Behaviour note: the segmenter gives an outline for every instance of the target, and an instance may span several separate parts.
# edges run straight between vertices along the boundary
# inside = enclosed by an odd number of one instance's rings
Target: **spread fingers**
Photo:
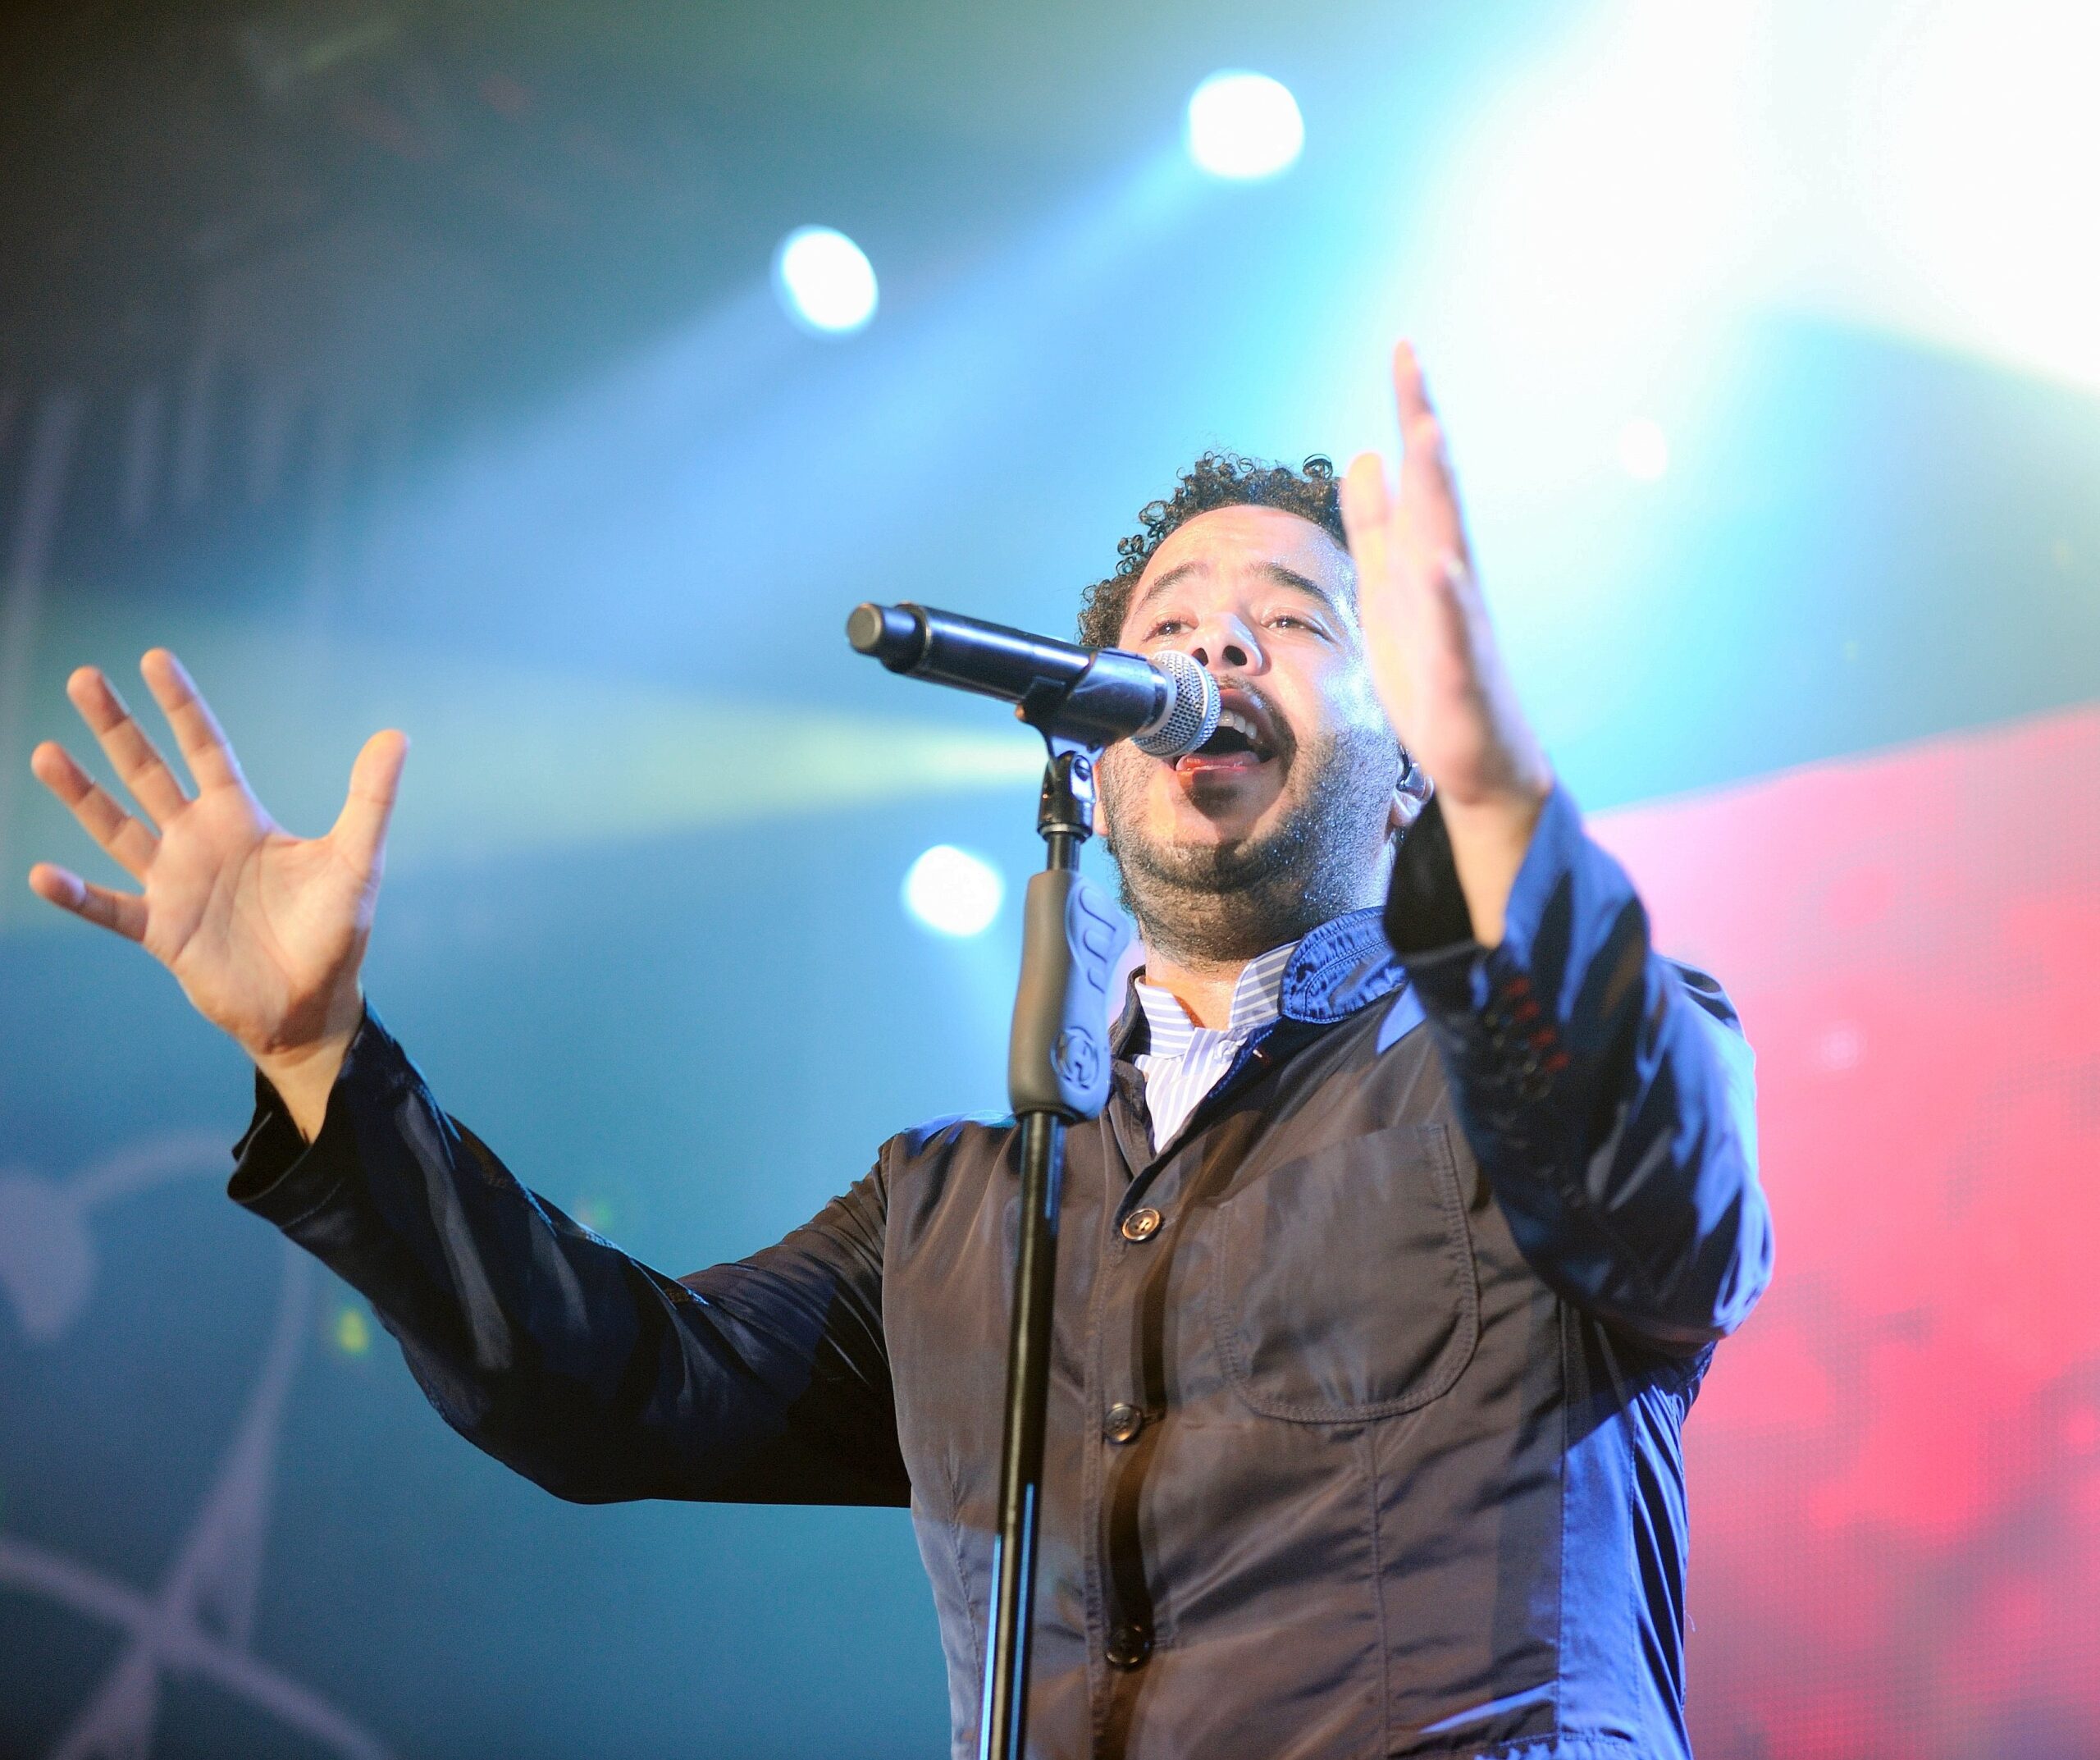
[[[123,701],[98,669],[84,665],[71,674],[66,685],[67,695],[91,729],[123,783],[153,822],[163,825],[188,804],[188,797],[156,747],[137,725]]]
[[[143,898],[121,894],[84,880],[68,871],[48,863],[39,863],[31,869],[28,884],[37,895],[68,912],[135,941],[144,940],[148,913]]]
[[[156,647],[142,658],[140,672],[173,729],[180,747],[201,790],[242,781],[240,769],[221,727],[185,668],[169,650]]]
[[[36,747],[31,757],[31,770],[68,808],[98,846],[135,879],[143,880],[158,842],[153,831],[137,818],[125,811],[62,746],[47,741]]]
[[[1396,412],[1403,441],[1400,495],[1413,541],[1440,563],[1443,558],[1466,556],[1466,540],[1444,431],[1431,402],[1420,363],[1411,345],[1404,342],[1396,346],[1392,361]]]

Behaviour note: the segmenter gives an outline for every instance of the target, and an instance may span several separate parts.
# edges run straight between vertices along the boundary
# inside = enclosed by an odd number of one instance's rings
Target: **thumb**
[[[369,876],[378,870],[409,743],[405,734],[390,729],[376,734],[364,744],[354,766],[346,799],[329,836],[340,845],[343,857],[360,875]]]

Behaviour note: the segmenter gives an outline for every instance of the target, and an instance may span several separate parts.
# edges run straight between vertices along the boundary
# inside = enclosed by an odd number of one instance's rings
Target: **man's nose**
[[[1192,657],[1208,670],[1257,674],[1266,670],[1266,656],[1253,631],[1238,617],[1221,616],[1204,620],[1197,629],[1194,642],[1188,651]]]

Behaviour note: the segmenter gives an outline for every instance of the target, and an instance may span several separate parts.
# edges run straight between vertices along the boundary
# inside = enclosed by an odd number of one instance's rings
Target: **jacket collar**
[[[1392,994],[1406,981],[1406,973],[1385,937],[1381,909],[1373,907],[1348,912],[1316,927],[1299,942],[1283,972],[1280,996],[1281,1017],[1318,1026],[1335,1023]],[[1133,1040],[1144,1032],[1144,1017],[1132,985],[1112,1039],[1118,1055],[1131,1055],[1144,1047]]]
[[[1406,981],[1406,973],[1385,936],[1382,908],[1372,907],[1346,913],[1317,927],[1301,941],[1284,975],[1281,1000],[1283,1017],[1315,1024],[1336,1022],[1391,994]]]

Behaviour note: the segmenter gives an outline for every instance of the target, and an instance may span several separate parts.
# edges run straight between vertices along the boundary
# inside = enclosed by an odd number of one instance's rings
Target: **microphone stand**
[[[1217,694],[1198,664],[1178,655],[1146,658],[1114,649],[1091,651],[907,602],[857,606],[847,623],[850,644],[894,671],[1016,702],[1016,715],[1042,734],[1048,752],[1037,813],[1046,862],[1025,889],[1022,961],[1009,1046],[1008,1097],[1020,1132],[1020,1224],[1011,1296],[993,1604],[987,1643],[979,1760],[1025,1760],[1026,1695],[1052,1343],[1057,1242],[1066,1127],[1098,1116],[1110,1091],[1109,981],[1131,931],[1116,904],[1079,872],[1080,852],[1093,829],[1098,763],[1107,743],[1162,725],[1187,750],[1217,721]],[[1186,693],[1192,679],[1201,685],[1194,707]]]
[[[1120,909],[1079,871],[1080,851],[1091,834],[1100,749],[1053,731],[1066,693],[1048,688],[1024,700],[1016,712],[1043,732],[1049,753],[1039,802],[1038,829],[1046,844],[1045,867],[1030,878],[1025,898],[1023,955],[1010,1042],[1008,1095],[1020,1130],[1020,1226],[1012,1293],[993,1604],[979,1749],[979,1760],[1025,1760],[1026,1703],[1037,1534],[1039,1520],[1064,1141],[1067,1124],[1098,1116],[1110,1088],[1108,983],[1130,930]]]

